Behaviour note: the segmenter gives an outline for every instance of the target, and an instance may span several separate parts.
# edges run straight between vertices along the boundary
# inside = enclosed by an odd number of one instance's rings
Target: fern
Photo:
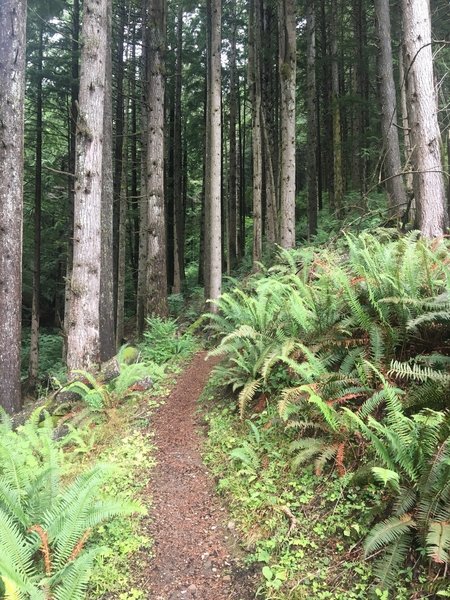
[[[99,547],[85,552],[67,565],[51,582],[54,588],[53,596],[55,600],[84,600],[86,596],[86,591],[90,578],[95,559],[106,549]]]
[[[389,373],[390,375],[394,375],[400,378],[414,380],[414,381],[423,382],[432,381],[446,384],[450,384],[450,373],[439,371],[431,367],[423,367],[417,364],[404,363],[397,361],[392,361]]]
[[[34,417],[16,432],[11,431],[8,424],[0,425],[0,457],[8,459],[0,462],[0,529],[2,537],[0,548],[0,573],[7,578],[15,590],[16,598],[26,594],[30,599],[43,600],[55,591],[55,599],[76,600],[83,598],[89,576],[89,569],[97,549],[91,543],[91,550],[85,550],[85,544],[89,542],[89,532],[100,523],[116,515],[123,515],[141,511],[140,505],[105,498],[100,500],[100,489],[111,472],[109,467],[99,465],[82,474],[66,487],[61,484],[61,456],[52,437],[52,431],[48,417],[41,428]],[[40,550],[44,551],[45,561],[40,560]]]
[[[401,534],[388,544],[384,551],[382,556],[376,560],[374,567],[374,574],[378,581],[378,586],[382,588],[392,588],[398,580],[398,573],[402,566],[405,562],[407,555],[412,543],[412,535],[409,531]]]
[[[364,548],[366,556],[375,552],[381,548],[391,544],[415,527],[416,524],[410,514],[405,514],[400,517],[392,517],[383,521],[372,528],[365,541]]]
[[[237,448],[233,449],[230,453],[231,458],[241,461],[246,467],[251,468],[249,469],[256,472],[259,467],[259,458],[257,454],[250,444],[246,443],[244,446]]]
[[[427,552],[432,560],[437,563],[449,563],[449,557],[448,550],[450,547],[450,523],[446,522],[432,522],[429,527],[427,537],[426,535]]]
[[[256,379],[248,381],[241,391],[238,398],[238,402],[241,419],[243,419],[247,405],[254,397],[256,392],[260,389],[261,385],[261,380]]]

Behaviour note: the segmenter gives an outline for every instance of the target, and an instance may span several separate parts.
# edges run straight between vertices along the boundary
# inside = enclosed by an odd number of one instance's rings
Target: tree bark
[[[221,219],[221,134],[222,127],[221,116],[221,0],[211,0],[210,34],[211,43],[210,64],[210,71],[208,97],[209,106],[207,127],[209,131],[210,141],[210,152],[206,180],[210,182],[207,189],[206,203],[208,207],[209,225],[208,229],[209,235],[209,298],[213,300],[218,298],[221,292],[222,272],[222,255],[221,246],[222,242]],[[210,303],[210,311],[215,312],[217,308],[214,303]]]
[[[332,116],[333,150],[333,200],[332,205],[338,217],[342,217],[342,207],[344,192],[344,187],[342,167],[342,138],[339,81],[339,61],[337,35],[338,19],[338,2],[335,0],[332,3],[330,38],[331,36],[331,57],[332,61],[331,68],[331,94]]]
[[[34,229],[33,285],[32,300],[32,311],[29,366],[28,373],[28,387],[31,393],[35,391],[38,379],[39,357],[40,304],[41,252],[41,215],[42,193],[42,154],[43,132],[43,96],[42,92],[43,72],[43,47],[44,21],[39,22],[39,34],[36,101],[36,127],[35,150],[35,191]]]
[[[318,211],[317,162],[317,104],[316,75],[315,71],[316,67],[315,19],[315,5],[314,0],[309,0],[307,6],[306,22],[307,48],[307,160],[307,182],[308,204],[308,236],[316,235],[317,230]]]
[[[128,168],[128,99],[126,100],[124,116],[122,152],[121,167],[122,171],[121,176],[121,187],[119,199],[118,230],[117,244],[118,248],[117,281],[117,297],[116,320],[116,346],[118,349],[123,342],[125,309],[124,311],[125,297],[125,280],[126,258],[126,234],[128,194],[127,178]]]
[[[296,17],[294,0],[280,0],[279,5],[279,72],[281,88],[281,136],[280,169],[280,241],[282,248],[293,248],[295,244],[295,156],[296,144],[295,121],[296,79]]]
[[[237,27],[236,6],[236,0],[233,0],[231,9],[233,18],[231,33],[229,61],[230,63],[230,86],[229,109],[229,177],[228,181],[229,209],[228,248],[227,252],[230,271],[232,272],[237,266],[237,234],[238,212],[238,183],[237,144],[238,89],[236,55],[237,57],[236,44]]]
[[[355,33],[356,55],[354,65],[354,93],[357,100],[352,112],[353,122],[353,144],[351,165],[353,183],[356,189],[364,196],[366,189],[367,158],[364,155],[364,146],[367,145],[365,138],[368,122],[369,88],[369,67],[367,57],[367,27],[366,10],[363,0],[353,0]],[[344,133],[347,128],[342,126]]]
[[[265,236],[268,247],[271,251],[279,240],[278,213],[278,202],[276,169],[277,161],[276,153],[278,146],[278,133],[275,128],[275,123],[279,110],[278,78],[277,57],[278,51],[277,26],[273,5],[267,0],[261,0],[261,19],[260,32],[258,36],[259,46],[259,54],[261,58],[261,131],[263,149],[262,153],[264,166],[263,173],[264,205],[265,213]],[[261,40],[265,41],[261,45]]]
[[[120,4],[119,9],[119,20],[118,31],[115,49],[114,69],[116,94],[114,111],[115,115],[114,158],[113,197],[113,238],[114,242],[113,246],[114,284],[114,307],[115,323],[117,328],[117,323],[116,319],[118,310],[118,288],[119,250],[120,246],[118,242],[119,234],[119,227],[122,193],[122,177],[128,173],[123,170],[122,160],[124,155],[123,150],[125,140],[124,133],[124,78],[125,74],[124,51],[127,55],[126,60],[128,63],[128,46],[129,42],[128,37],[125,41],[125,30],[130,31],[129,22],[127,25],[127,6],[125,2]],[[116,340],[119,338],[116,331]]]
[[[323,136],[321,142],[322,156],[321,163],[328,166],[322,169],[322,187],[329,195],[329,204],[331,212],[335,210],[333,188],[334,184],[333,165],[333,152],[332,145],[333,137],[331,89],[331,56],[330,39],[327,14],[326,0],[320,0],[320,26],[318,30],[320,37],[318,35],[316,41],[320,40],[320,52],[322,67],[320,71],[321,80],[320,87],[322,112],[321,110]]]
[[[381,124],[384,154],[383,168],[388,198],[389,218],[397,217],[405,210],[407,203],[406,191],[403,183],[397,124],[397,106],[392,57],[389,0],[375,0],[376,21],[378,41],[378,71],[381,112]]]
[[[183,195],[182,160],[183,153],[182,126],[182,113],[181,109],[182,93],[182,66],[183,10],[181,1],[178,8],[177,23],[177,42],[175,76],[174,110],[173,151],[173,206],[174,216],[173,220],[174,224],[174,276],[173,293],[180,293],[185,278],[184,261],[184,230],[185,220],[184,216]]]
[[[24,115],[25,70],[26,14],[26,0],[3,0],[0,4],[0,193],[0,389],[0,404],[8,413],[20,410],[22,404],[20,380],[22,262],[23,186],[23,137]]]
[[[74,0],[72,12],[72,28],[71,33],[72,37],[71,52],[71,79],[70,98],[71,102],[70,109],[69,140],[69,146],[68,150],[69,158],[69,173],[74,177],[68,177],[68,238],[67,242],[66,277],[64,308],[64,334],[63,359],[66,360],[67,354],[67,344],[70,300],[70,283],[72,275],[73,261],[73,241],[74,219],[74,184],[76,153],[76,143],[78,111],[79,77],[79,45],[80,23],[80,5],[79,0]]]
[[[411,130],[413,176],[414,192],[416,201],[417,223],[424,237],[431,238],[443,236],[447,220],[445,206],[445,190],[442,166],[440,145],[441,141],[437,117],[437,100],[434,87],[430,13],[429,0],[402,0],[403,14],[403,44],[405,60],[405,77],[409,122]]]
[[[113,204],[114,195],[113,182],[113,164],[112,79],[111,32],[112,17],[111,13],[112,7],[108,1],[106,26],[107,42],[105,72],[103,129],[102,185],[101,216],[102,221],[101,232],[101,267],[100,290],[100,362],[106,362],[116,354],[115,335],[115,309],[114,292],[117,273],[114,264],[114,254],[113,231],[114,227]]]
[[[262,176],[263,172],[262,157],[261,105],[261,79],[260,56],[261,49],[260,38],[260,0],[251,0],[249,15],[249,58],[248,62],[250,99],[252,108],[252,158],[253,218],[253,262],[254,266],[262,260]]]
[[[149,61],[147,57],[149,52],[148,7],[148,1],[142,3],[142,45],[141,68],[142,89],[141,106],[141,162],[140,193],[138,199],[139,217],[138,271],[137,294],[136,321],[137,336],[141,337],[144,330],[146,312],[147,274],[148,232],[147,189],[148,139],[149,103],[148,95],[149,89]],[[132,120],[133,132],[131,152],[132,164],[132,195],[137,196],[137,116],[136,103],[134,99],[132,111]],[[133,91],[135,85],[132,79],[132,85]]]
[[[145,315],[168,316],[167,294],[166,237],[166,221],[164,175],[164,139],[165,135],[164,118],[165,85],[164,66],[164,58],[166,39],[166,5],[165,0],[148,0],[149,35],[148,62],[148,119],[146,191],[147,203],[147,210],[146,303]]]
[[[77,128],[75,194],[74,219],[74,245],[73,268],[70,284],[70,305],[69,309],[67,365],[69,370],[88,368],[92,365],[100,363],[100,319],[101,233],[103,150],[104,105],[107,45],[107,0],[85,0],[82,31],[83,45],[81,54],[79,104]]]
[[[405,58],[403,54],[403,49],[400,47],[399,60],[399,75],[400,83],[401,105],[401,112],[402,116],[401,123],[403,134],[404,168],[406,172],[405,182],[406,184],[406,192],[409,199],[413,198],[413,177],[412,171],[411,158],[412,154],[411,141],[409,122],[407,105],[406,92],[405,77],[404,62]],[[415,203],[413,199],[409,212],[411,221],[415,222]]]

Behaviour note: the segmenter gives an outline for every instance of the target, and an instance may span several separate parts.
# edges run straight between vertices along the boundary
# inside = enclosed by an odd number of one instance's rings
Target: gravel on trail
[[[153,556],[145,573],[141,573],[140,579],[148,591],[148,600],[250,600],[254,598],[257,581],[254,571],[242,567],[238,557],[239,553],[234,536],[234,526],[214,489],[214,483],[201,458],[201,434],[199,430],[200,420],[197,401],[207,382],[210,373],[217,360],[205,360],[206,352],[199,352],[179,377],[175,386],[165,401],[156,411],[152,419],[157,464],[152,473],[148,493],[152,497],[149,531],[154,541]]]

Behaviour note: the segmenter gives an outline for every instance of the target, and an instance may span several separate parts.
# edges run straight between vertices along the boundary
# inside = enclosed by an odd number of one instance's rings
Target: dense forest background
[[[170,307],[182,306],[187,297],[218,298],[223,276],[258,268],[259,261],[270,258],[278,244],[287,249],[307,241],[325,241],[342,227],[355,231],[372,224],[398,225],[403,229],[419,227],[426,237],[442,236],[447,222],[450,127],[448,60],[449,13],[447,2],[433,1],[429,16],[427,3],[353,0],[302,2],[265,0],[210,2],[205,5],[160,0],[90,3],[31,0],[27,10],[24,162],[23,177],[23,323],[27,346],[27,390],[34,391],[38,377],[38,332],[61,331],[61,354],[71,370],[108,359],[135,328],[141,336],[146,315],[166,315]],[[15,334],[5,324],[12,367],[3,369],[2,404],[12,410],[21,406]],[[8,27],[2,38],[2,74],[8,70]],[[20,244],[19,236],[1,231],[6,243]],[[15,2],[2,3],[2,23]],[[0,166],[3,183],[9,178],[6,159]],[[8,100],[5,87],[1,108]]]

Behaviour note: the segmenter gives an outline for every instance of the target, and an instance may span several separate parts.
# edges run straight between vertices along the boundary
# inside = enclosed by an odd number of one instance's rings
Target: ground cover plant
[[[212,354],[226,355],[216,372],[221,381],[238,393],[240,419],[269,410],[272,416],[266,423],[251,424],[253,440],[229,449],[231,458],[257,473],[261,466],[256,440],[261,434],[261,427],[275,427],[284,432],[278,443],[301,478],[311,462],[318,477],[331,472],[347,480],[379,484],[384,500],[365,533],[365,555],[376,555],[372,581],[375,589],[384,594],[410,564],[428,564],[429,582],[421,581],[422,591],[446,594],[445,576],[449,549],[448,524],[450,490],[448,484],[448,436],[450,420],[445,407],[450,385],[449,362],[449,259],[447,242],[426,243],[414,233],[399,237],[397,233],[382,230],[357,237],[348,235],[338,246],[281,252],[279,263],[248,278],[244,284],[226,293],[217,301],[218,313],[212,317],[211,329],[220,340]]]
[[[184,345],[184,336],[174,331],[174,321],[169,321],[165,326],[174,334],[158,340],[161,365],[145,356],[145,342],[137,348],[125,345],[103,371],[77,372],[77,379],[68,385],[61,384],[45,404],[53,413],[38,407],[25,425],[15,430],[5,413],[0,428],[0,518],[2,522],[2,538],[0,546],[0,597],[61,599],[102,598],[111,593],[121,600],[143,598],[145,593],[139,589],[137,570],[140,554],[151,552],[151,541],[141,528],[147,497],[142,505],[135,500],[147,485],[154,461],[152,440],[148,430],[150,414],[156,405],[154,399],[163,397],[174,373],[197,347],[197,343],[190,335]],[[159,328],[165,324],[158,319]]]
[[[12,430],[10,421],[4,413],[1,426],[0,445],[0,514],[2,537],[0,556],[0,573],[9,597],[16,598],[75,600],[83,598],[90,578],[95,558],[104,551],[103,547],[90,540],[92,532],[98,525],[115,516],[139,512],[141,508],[137,503],[100,495],[101,489],[111,473],[111,468],[103,464],[92,465],[70,481],[64,481],[63,454],[53,438],[52,422],[48,416],[40,427],[40,411],[23,426],[16,431]]]

